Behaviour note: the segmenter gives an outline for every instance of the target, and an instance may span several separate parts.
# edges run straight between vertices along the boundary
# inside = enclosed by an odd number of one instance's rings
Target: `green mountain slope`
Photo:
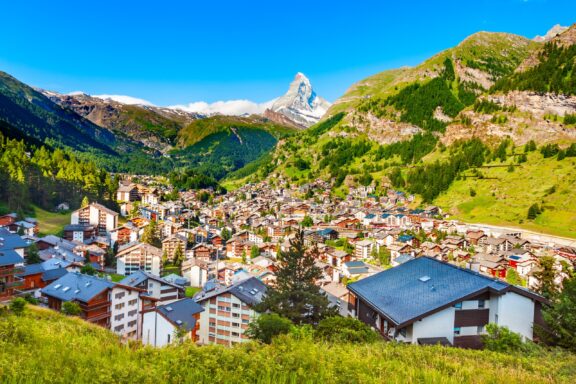
[[[351,187],[372,184],[383,194],[389,186],[416,194],[422,204],[436,204],[455,217],[466,221],[520,227],[563,236],[576,237],[576,210],[572,208],[575,197],[576,173],[572,171],[576,160],[576,99],[554,93],[523,92],[516,85],[506,89],[500,88],[502,84],[520,84],[528,70],[550,80],[545,89],[563,93],[560,88],[550,86],[557,80],[566,86],[572,78],[574,39],[574,27],[545,45],[532,42],[522,37],[506,34],[478,33],[416,67],[387,71],[364,80],[352,87],[331,109],[324,121],[282,143],[266,162],[249,164],[226,183],[231,188],[242,182],[266,178],[301,185],[319,177],[332,182],[334,196],[345,197]],[[535,218],[527,219],[528,207],[537,203],[544,211]],[[526,151],[525,144],[533,142],[537,150]]]
[[[79,319],[65,317],[45,309],[28,308],[24,316],[3,315],[0,319],[0,382],[62,383],[67,382],[169,383],[358,383],[403,382],[457,383],[469,382],[546,383],[568,383],[576,381],[576,357],[568,354],[543,354],[531,357],[519,355],[436,347],[411,346],[392,343],[358,344],[318,343],[305,339],[282,338],[271,345],[246,344],[232,347],[210,346],[199,347],[189,344],[160,349],[142,347],[134,343],[123,345],[115,335],[99,327],[88,324]]]

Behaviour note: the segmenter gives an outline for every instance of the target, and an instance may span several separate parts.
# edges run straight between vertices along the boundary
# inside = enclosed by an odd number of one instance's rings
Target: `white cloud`
[[[270,101],[262,103],[256,103],[249,100],[239,100],[219,101],[212,103],[207,103],[202,101],[190,103],[186,105],[176,105],[167,107],[173,109],[179,109],[184,111],[198,113],[208,115],[214,114],[233,115],[254,114],[258,114],[262,113],[274,103],[275,99]]]
[[[98,98],[106,100],[112,100],[123,104],[132,105],[140,105],[153,106],[155,105],[146,100],[124,95],[108,95],[105,94],[101,95],[93,95],[92,97]]]

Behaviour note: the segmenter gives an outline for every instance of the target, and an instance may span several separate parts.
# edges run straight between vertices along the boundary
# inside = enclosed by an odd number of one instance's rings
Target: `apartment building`
[[[120,284],[131,287],[138,288],[147,292],[148,295],[161,303],[169,303],[184,297],[186,295],[183,287],[177,284],[171,283],[160,277],[143,271],[137,271],[120,281]]]
[[[160,277],[162,270],[162,250],[146,243],[134,242],[120,247],[116,256],[117,260],[117,273],[123,275],[129,275],[139,271],[143,271]]]
[[[107,236],[108,233],[118,226],[118,213],[98,203],[92,203],[87,206],[74,211],[71,216],[71,224],[87,226],[91,225],[95,227],[96,236]]]
[[[249,341],[246,331],[250,322],[259,315],[252,307],[261,302],[267,290],[266,285],[256,278],[252,277],[229,286],[216,285],[212,284],[194,298],[205,309],[200,315],[199,342],[203,344],[211,344],[229,345]]]

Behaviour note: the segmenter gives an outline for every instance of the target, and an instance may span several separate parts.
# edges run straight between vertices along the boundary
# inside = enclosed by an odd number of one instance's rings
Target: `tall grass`
[[[159,349],[139,346],[135,344],[122,345],[112,333],[77,319],[67,318],[47,310],[27,308],[24,316],[5,315],[0,318],[0,382],[69,383],[99,382],[106,383],[275,383],[408,383],[414,382],[437,383],[472,383],[495,382],[518,383],[576,382],[576,356],[564,354],[530,357],[436,347],[420,347],[383,343],[361,345],[341,344],[326,344],[286,337],[277,340],[271,345],[250,344],[229,348],[215,346],[199,347],[189,344]]]

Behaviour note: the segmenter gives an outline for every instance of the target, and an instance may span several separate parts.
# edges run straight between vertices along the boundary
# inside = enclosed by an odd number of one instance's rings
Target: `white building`
[[[191,298],[186,298],[168,304],[157,307],[153,310],[145,312],[143,316],[143,320],[142,343],[158,347],[162,347],[177,342],[181,342],[187,340],[194,342],[198,340],[198,335],[199,321],[200,313],[205,310]],[[177,340],[181,336],[183,340]]]
[[[118,222],[118,213],[98,203],[92,203],[71,213],[71,224],[82,225],[92,225],[96,227],[96,234],[99,236],[105,236],[117,226]]]
[[[534,335],[533,328],[535,323],[541,324],[541,304],[547,300],[533,292],[428,257],[420,257],[403,264],[349,285],[351,314],[376,329],[386,338],[414,344],[442,344],[479,349],[482,345],[481,338],[487,324],[492,323],[506,327],[519,334],[525,339],[532,340]]]
[[[147,292],[141,289],[117,284],[112,288],[110,293],[111,309],[110,328],[113,332],[131,339],[137,339],[141,333],[140,331],[142,322],[141,313],[142,303],[140,298],[141,294]]]
[[[136,243],[130,243],[120,247],[116,256],[117,260],[117,273],[121,275],[129,275],[138,271],[143,271],[160,277],[162,270],[162,250],[146,243],[134,242]]]

